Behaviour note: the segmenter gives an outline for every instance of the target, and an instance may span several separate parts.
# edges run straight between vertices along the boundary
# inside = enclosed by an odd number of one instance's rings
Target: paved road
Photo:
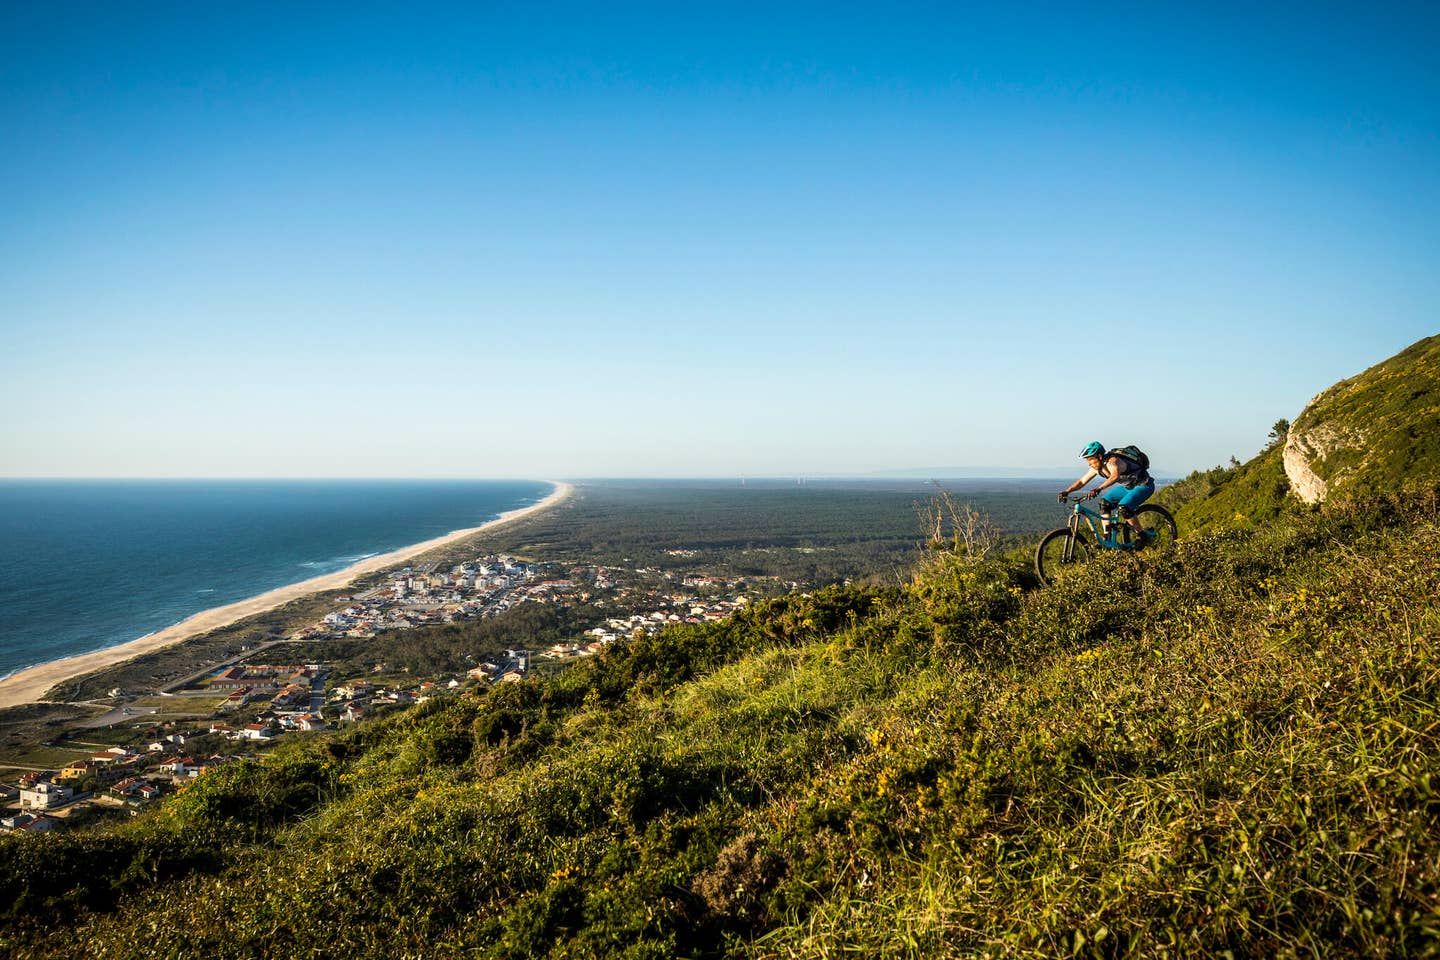
[[[137,709],[124,704],[99,716],[80,723],[79,727],[92,729],[107,726],[156,714],[158,712],[156,708]]]
[[[313,714],[320,714],[325,702],[325,690],[327,673],[322,671],[320,675],[312,679],[312,685],[309,712]]]

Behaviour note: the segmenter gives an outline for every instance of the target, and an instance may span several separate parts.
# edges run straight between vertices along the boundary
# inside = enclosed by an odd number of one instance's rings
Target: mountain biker
[[[1070,493],[1081,488],[1093,478],[1100,477],[1103,483],[1080,498],[1088,499],[1098,496],[1107,490],[1100,503],[1102,514],[1111,515],[1117,510],[1135,532],[1135,543],[1139,549],[1147,546],[1154,537],[1154,532],[1143,530],[1135,511],[1138,506],[1146,501],[1155,491],[1154,482],[1147,469],[1118,450],[1107,451],[1101,443],[1095,441],[1088,444],[1080,454],[1090,467],[1084,475],[1059,493],[1057,499],[1064,504]]]

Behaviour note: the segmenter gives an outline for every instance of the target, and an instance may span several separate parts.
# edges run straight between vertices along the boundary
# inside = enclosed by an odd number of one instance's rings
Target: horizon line
[[[0,482],[196,482],[200,481],[227,482],[521,482],[550,483],[629,480],[702,481],[889,480],[910,480],[918,482],[951,479],[1047,479],[1072,475],[1075,471],[1057,467],[1047,468],[972,468],[965,470],[930,472],[808,473],[702,474],[600,474],[568,477],[452,475],[438,476],[348,475],[304,476],[168,475],[68,475],[0,476]],[[1182,474],[1152,474],[1158,478],[1178,479]]]

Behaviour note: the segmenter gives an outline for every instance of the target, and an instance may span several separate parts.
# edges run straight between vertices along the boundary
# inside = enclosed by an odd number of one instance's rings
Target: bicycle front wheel
[[[1092,552],[1084,535],[1065,528],[1058,528],[1045,535],[1037,548],[1035,559],[1036,573],[1042,584],[1049,586],[1069,568],[1088,562]]]

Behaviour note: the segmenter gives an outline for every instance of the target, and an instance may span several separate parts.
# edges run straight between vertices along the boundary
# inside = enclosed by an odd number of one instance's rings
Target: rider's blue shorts
[[[1102,509],[1106,503],[1111,505],[1110,509],[1117,507],[1133,510],[1152,496],[1155,491],[1153,480],[1129,489],[1117,484],[1104,490],[1100,496]]]

